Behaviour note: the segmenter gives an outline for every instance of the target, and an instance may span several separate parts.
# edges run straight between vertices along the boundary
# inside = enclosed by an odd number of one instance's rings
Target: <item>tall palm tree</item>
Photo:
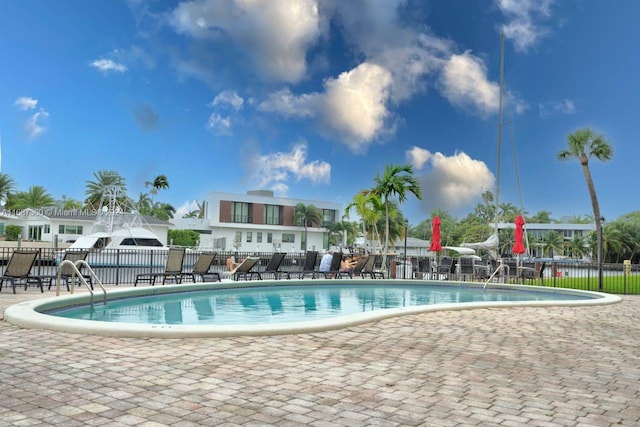
[[[298,224],[302,224],[304,228],[304,239],[301,243],[301,250],[308,250],[307,246],[308,226],[309,223],[320,225],[322,224],[322,215],[318,209],[312,204],[306,205],[301,202],[295,206],[294,211],[294,221]]]
[[[98,209],[109,203],[105,197],[105,189],[112,186],[118,195],[117,199],[121,207],[125,207],[129,204],[128,201],[126,185],[125,180],[118,172],[110,170],[102,170],[94,173],[95,181],[86,181],[86,188],[85,193],[86,197],[85,202],[85,206],[89,209]]]
[[[31,186],[27,192],[21,191],[10,195],[7,200],[7,208],[10,209],[18,209],[16,210],[31,208],[37,209],[40,208],[53,207],[56,203],[54,198],[48,194],[45,188],[41,186]]]
[[[375,178],[375,186],[371,191],[379,196],[385,208],[385,242],[383,256],[383,266],[386,266],[386,259],[389,246],[389,223],[390,217],[389,206],[392,198],[397,198],[399,203],[405,202],[410,192],[420,200],[422,197],[421,189],[417,179],[413,175],[413,169],[411,165],[387,165],[382,175],[377,174]]]
[[[153,196],[155,196],[160,189],[168,189],[169,185],[167,177],[164,175],[157,175],[152,182],[150,181],[145,182],[145,187],[151,187],[150,193],[152,194],[152,203],[153,201]]]
[[[152,200],[149,196],[148,194],[140,192],[138,201],[134,204],[134,205],[140,214],[148,214],[150,213],[153,206],[153,204]]]
[[[9,175],[4,173],[0,173],[0,205],[6,200],[8,195],[14,191],[15,185],[15,181]]]
[[[556,231],[550,231],[543,237],[544,249],[548,252],[550,257],[553,257],[555,253],[564,254],[564,239],[562,235]]]
[[[596,229],[598,253],[599,258],[602,253],[602,221],[600,209],[595,187],[589,167],[589,159],[593,157],[603,162],[610,160],[613,156],[613,148],[603,135],[595,133],[592,129],[587,127],[577,130],[567,136],[568,148],[557,153],[557,158],[562,161],[572,159],[577,159],[581,165],[588,189],[591,200]]]
[[[150,214],[155,217],[165,221],[171,219],[175,215],[176,209],[170,204],[166,203],[156,202],[152,207]]]
[[[355,195],[352,202],[345,207],[345,217],[349,217],[350,210],[354,209],[359,216],[362,222],[363,232],[367,239],[376,240],[379,242],[379,237],[376,223],[382,218],[383,206],[380,198],[369,190],[363,190]]]

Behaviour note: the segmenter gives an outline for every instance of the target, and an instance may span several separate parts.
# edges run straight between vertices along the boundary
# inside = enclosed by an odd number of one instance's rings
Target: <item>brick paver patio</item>
[[[341,330],[301,335],[171,340],[98,337],[22,329],[0,321],[0,425],[33,426],[55,425],[74,426],[227,426],[242,425],[265,426],[522,426],[636,426],[640,424],[640,296],[625,296],[620,304],[590,307],[526,308],[489,309],[432,313],[395,318]],[[0,312],[15,302],[40,297],[39,290],[20,291],[16,296],[4,288],[0,294]]]

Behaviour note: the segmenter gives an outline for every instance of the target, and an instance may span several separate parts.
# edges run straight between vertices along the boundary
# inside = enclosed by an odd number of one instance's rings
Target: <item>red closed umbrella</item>
[[[432,236],[430,246],[430,251],[438,252],[442,250],[441,242],[440,244],[441,236],[440,228],[441,222],[437,214],[432,221]]]
[[[525,248],[523,242],[523,234],[524,232],[523,227],[525,222],[522,216],[518,215],[515,221],[516,228],[515,229],[515,242],[512,251],[515,254],[521,254],[525,252]]]

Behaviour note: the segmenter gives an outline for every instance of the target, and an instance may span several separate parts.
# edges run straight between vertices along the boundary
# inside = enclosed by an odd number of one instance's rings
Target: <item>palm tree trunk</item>
[[[584,156],[581,160],[582,167],[592,204],[596,228],[597,250],[598,272],[598,286],[599,290],[602,290],[603,282],[603,274],[602,267],[604,254],[603,250],[601,214],[594,183],[588,166],[588,159],[586,162]]]

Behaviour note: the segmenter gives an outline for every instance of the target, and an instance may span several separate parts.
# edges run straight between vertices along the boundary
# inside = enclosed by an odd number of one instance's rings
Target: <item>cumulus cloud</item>
[[[539,110],[540,116],[544,117],[552,115],[565,114],[572,114],[576,113],[576,109],[575,105],[573,101],[568,99],[564,99],[562,100],[557,100],[541,103],[539,105]]]
[[[304,78],[306,73],[306,50],[313,45],[321,34],[317,1],[311,0],[194,0],[179,4],[171,15],[171,22],[176,31],[200,39],[216,40],[227,43],[229,39],[247,52],[255,64],[254,71],[264,79],[285,82],[297,82]]]
[[[36,107],[38,102],[38,100],[30,97],[20,97],[15,101],[14,105],[18,108],[18,110],[24,111],[32,109]]]
[[[385,125],[390,115],[387,105],[389,98],[389,90],[392,80],[389,71],[378,65],[365,62],[354,69],[340,74],[337,78],[325,80],[324,92],[295,96],[287,89],[274,93],[258,107],[263,111],[277,112],[287,117],[315,117],[324,131],[336,136],[354,152],[363,152],[385,129]]]
[[[28,138],[32,140],[42,135],[46,130],[44,123],[48,118],[50,114],[43,109],[41,109],[31,116],[26,122],[24,127]]]
[[[414,168],[417,171],[421,170],[426,163],[432,156],[431,151],[415,146],[414,145],[411,149],[406,152],[406,156],[408,161]]]
[[[521,51],[525,51],[529,48],[537,43],[539,39],[546,35],[549,31],[535,22],[540,18],[548,17],[550,14],[550,8],[554,0],[496,0],[498,6],[508,21],[502,28],[506,38],[513,40],[516,50]]]
[[[238,111],[242,109],[244,101],[235,91],[227,90],[218,94],[211,103],[210,106],[215,107],[229,107],[236,111]]]
[[[260,188],[267,188],[272,190],[279,195],[286,195],[288,188],[287,182],[293,179],[297,182],[304,180],[308,180],[314,184],[328,184],[330,181],[331,165],[326,162],[317,160],[311,161],[307,161],[307,146],[306,142],[299,142],[294,145],[289,152],[281,152],[264,155],[258,155],[253,158],[251,162],[252,174],[251,180]]]
[[[500,89],[497,83],[489,81],[486,76],[486,67],[482,61],[468,52],[463,54],[451,56],[444,67],[440,77],[441,91],[454,106],[464,110],[468,110],[485,117],[496,113],[499,107],[499,97]]]
[[[114,72],[123,73],[127,71],[127,67],[124,65],[116,62],[110,59],[98,59],[100,60],[95,60],[90,63],[90,67],[91,66],[95,68],[104,73]]]
[[[456,212],[473,205],[485,189],[494,188],[495,178],[484,162],[473,159],[463,152],[456,153],[452,156],[447,156],[439,152],[433,153],[418,147],[414,147],[407,151],[407,156],[417,168],[418,164],[430,166],[422,172],[416,175],[420,182],[423,194],[421,205],[424,212],[428,213],[437,208],[447,211]]]

